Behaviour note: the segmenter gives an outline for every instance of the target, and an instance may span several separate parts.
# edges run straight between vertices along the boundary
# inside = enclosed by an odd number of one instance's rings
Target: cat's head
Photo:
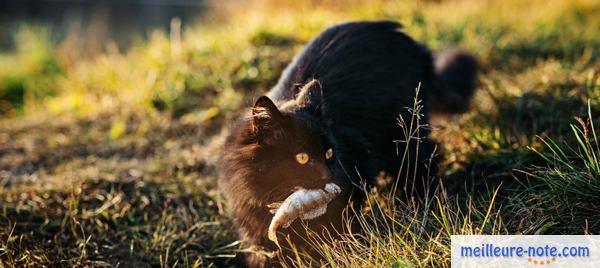
[[[310,116],[310,108],[302,107],[302,99],[295,103],[284,104],[280,110],[269,97],[263,96],[258,99],[252,108],[251,117],[244,121],[238,130],[233,133],[225,150],[230,150],[228,159],[236,164],[230,168],[239,168],[235,171],[231,171],[233,175],[240,176],[235,184],[243,190],[251,190],[255,196],[266,202],[280,201],[298,187],[313,189],[320,188],[334,180],[328,167],[334,164],[336,160],[335,151],[329,142],[319,122],[314,117]]]

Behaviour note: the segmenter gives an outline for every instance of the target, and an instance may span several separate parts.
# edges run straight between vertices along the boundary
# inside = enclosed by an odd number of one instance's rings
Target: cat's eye
[[[307,153],[299,153],[297,154],[296,155],[296,161],[301,164],[303,165],[309,162],[309,157]]]
[[[334,149],[330,148],[325,152],[325,157],[328,161],[329,160],[333,157],[333,150]]]

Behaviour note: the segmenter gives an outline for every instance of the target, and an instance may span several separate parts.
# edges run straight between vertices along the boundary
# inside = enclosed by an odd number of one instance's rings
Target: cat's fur
[[[334,182],[342,188],[342,193],[330,203],[326,214],[313,220],[303,222],[298,220],[288,229],[283,229],[282,241],[288,236],[302,250],[308,250],[303,241],[304,232],[303,223],[315,232],[342,227],[342,211],[349,203],[362,204],[363,192],[356,184],[373,185],[375,177],[382,171],[421,193],[425,186],[424,172],[418,172],[415,180],[410,166],[400,170],[402,159],[402,144],[394,142],[405,138],[397,121],[399,115],[409,121],[412,114],[405,107],[412,107],[416,88],[421,83],[420,98],[424,104],[420,124],[427,124],[429,112],[453,113],[465,111],[475,89],[477,66],[476,59],[465,53],[456,51],[444,54],[435,61],[428,49],[399,31],[400,24],[383,20],[378,22],[351,22],[330,27],[313,39],[284,71],[278,83],[268,94],[257,100],[251,115],[237,123],[232,129],[223,149],[221,173],[221,186],[225,194],[240,238],[245,247],[256,246],[269,250],[276,250],[275,244],[267,239],[267,229],[272,216],[267,205],[285,199],[296,187],[321,188],[327,183]],[[428,139],[428,129],[421,129],[420,136],[424,137],[419,146],[419,154],[411,154],[410,163],[417,163],[419,171],[425,170],[425,164],[432,154],[436,144]],[[262,254],[247,254],[246,263],[252,267],[267,265],[271,260]],[[311,161],[303,166],[296,161],[295,154],[307,152]],[[334,157],[329,160],[325,159],[325,151],[333,147]]]

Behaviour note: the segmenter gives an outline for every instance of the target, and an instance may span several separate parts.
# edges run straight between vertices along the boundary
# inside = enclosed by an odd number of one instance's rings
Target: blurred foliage
[[[60,81],[63,77],[62,67],[58,61],[54,51],[54,45],[50,40],[49,32],[43,28],[26,25],[21,28],[17,33],[15,37],[15,41],[18,45],[15,53],[0,53],[0,115],[10,113],[22,114],[27,106],[36,107],[42,101],[48,97],[56,96],[59,91],[59,87]]]

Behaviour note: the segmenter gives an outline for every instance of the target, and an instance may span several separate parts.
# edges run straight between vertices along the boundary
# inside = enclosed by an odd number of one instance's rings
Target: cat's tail
[[[475,57],[470,54],[460,50],[450,50],[439,55],[435,58],[434,81],[433,89],[430,93],[431,111],[435,113],[450,114],[461,113],[468,110],[470,101],[478,85],[477,75],[479,67],[478,62]]]

